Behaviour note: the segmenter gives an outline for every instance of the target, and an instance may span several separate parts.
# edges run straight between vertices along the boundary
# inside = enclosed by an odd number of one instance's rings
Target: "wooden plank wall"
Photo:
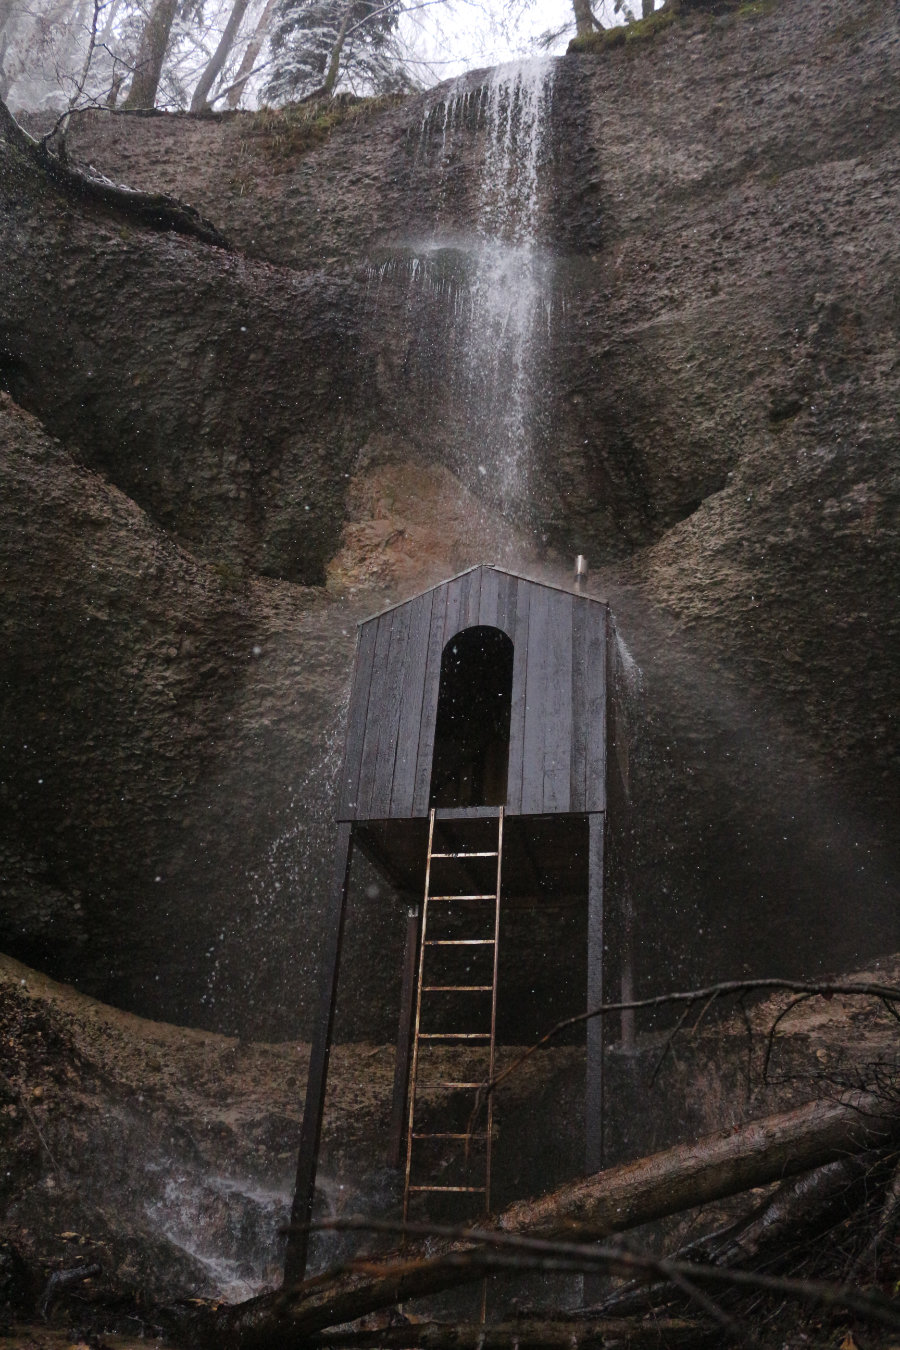
[[[458,632],[475,625],[499,626],[514,642],[514,657],[507,812],[513,814],[581,813],[605,810],[605,722],[606,606],[490,568],[478,567],[361,625],[341,785],[339,819],[416,818],[427,814],[442,650]]]

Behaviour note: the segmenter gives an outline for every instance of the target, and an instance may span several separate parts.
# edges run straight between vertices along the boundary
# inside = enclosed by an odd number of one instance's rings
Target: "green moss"
[[[625,29],[625,42],[637,42],[649,40],[654,38],[673,23],[675,19],[675,13],[667,7],[656,11],[648,17],[630,24]]]
[[[762,17],[773,12],[775,5],[774,0],[748,0],[748,3],[744,3],[736,10],[736,18],[753,18]]]
[[[666,6],[647,18],[629,24],[598,31],[572,40],[569,45],[568,52],[599,53],[624,44],[651,40],[675,21],[677,11],[674,7]]]
[[[220,561],[212,564],[212,570],[225,590],[234,593],[242,592],[246,586],[245,578],[230,564],[224,561]]]
[[[323,102],[289,104],[279,108],[262,107],[252,117],[246,125],[245,138],[261,141],[265,150],[276,160],[293,159],[325,141],[337,127],[345,123],[361,120],[402,103],[406,95],[387,95],[365,99],[351,99],[340,95],[333,99]]]
[[[625,25],[598,31],[572,39],[566,52],[599,53],[609,48],[623,44],[627,38]]]

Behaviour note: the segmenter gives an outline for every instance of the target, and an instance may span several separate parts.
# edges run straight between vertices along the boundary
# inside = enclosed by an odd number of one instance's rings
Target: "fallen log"
[[[885,1172],[884,1152],[876,1150],[849,1156],[784,1181],[776,1191],[734,1224],[705,1235],[672,1253],[669,1259],[675,1262],[699,1262],[727,1268],[751,1264],[757,1269],[762,1256],[767,1270],[778,1269],[777,1252],[799,1241],[808,1242],[860,1205],[874,1182],[877,1190],[879,1174]],[[684,1302],[684,1294],[668,1280],[649,1284],[644,1276],[622,1286],[589,1311],[596,1317],[631,1317],[655,1311],[659,1314],[662,1303]]]
[[[900,1132],[900,1115],[895,1104],[858,1092],[840,1101],[817,1102],[750,1122],[578,1180],[538,1199],[518,1202],[481,1226],[502,1233],[593,1242],[658,1219],[788,1177],[886,1143]],[[216,1320],[214,1342],[247,1348],[278,1345],[284,1350],[307,1343],[313,1334],[380,1309],[479,1277],[479,1266],[448,1268],[444,1260],[448,1254],[476,1251],[474,1243],[458,1240],[408,1247],[402,1257],[372,1259],[364,1269],[317,1277],[275,1294],[224,1310]]]
[[[419,1347],[424,1350],[524,1350],[530,1347],[567,1350],[577,1347],[605,1346],[612,1342],[629,1350],[659,1350],[660,1345],[699,1347],[708,1343],[721,1343],[721,1329],[686,1318],[651,1318],[644,1319],[607,1318],[599,1319],[524,1319],[490,1325],[434,1322],[412,1323],[370,1331],[322,1334],[308,1343],[317,1350],[396,1350]]]

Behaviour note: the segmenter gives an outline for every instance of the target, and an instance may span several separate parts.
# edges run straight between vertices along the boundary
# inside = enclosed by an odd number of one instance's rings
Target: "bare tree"
[[[11,81],[10,76],[6,68],[6,58],[12,36],[14,9],[14,0],[0,0],[0,98],[6,99]]]
[[[269,31],[276,0],[266,0],[252,37],[247,47],[237,72],[236,80],[229,86],[226,96],[227,105],[231,108],[236,108],[240,101],[248,80],[253,72],[261,50]]]
[[[193,93],[190,105],[190,112],[199,112],[206,108],[211,90],[231,51],[250,0],[235,0],[216,49],[201,74]]]
[[[573,6],[576,28],[576,36],[581,37],[589,35],[594,31],[596,24],[591,5],[590,0],[573,0]]]
[[[177,0],[153,0],[153,4],[141,36],[132,83],[123,105],[127,109],[150,109],[154,107],[177,6]]]

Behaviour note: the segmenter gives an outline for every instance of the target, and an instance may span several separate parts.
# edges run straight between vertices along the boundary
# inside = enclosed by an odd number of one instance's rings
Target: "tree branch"
[[[421,1223],[407,1223],[352,1218],[327,1220],[317,1227],[333,1230],[391,1232],[438,1238],[457,1247],[420,1263],[435,1271],[440,1268],[450,1271],[466,1270],[473,1281],[494,1270],[534,1270],[589,1274],[604,1273],[612,1274],[635,1273],[656,1275],[683,1287],[695,1282],[767,1292],[822,1306],[844,1307],[871,1321],[895,1330],[900,1329],[900,1306],[883,1296],[863,1293],[851,1287],[821,1281],[797,1279],[649,1255],[623,1246],[600,1246],[556,1240],[542,1240],[485,1229],[459,1228]],[[343,1268],[369,1270],[376,1264],[362,1260]],[[408,1273],[413,1263],[406,1261],[393,1267],[398,1273]],[[377,1267],[383,1271],[392,1269],[380,1261]]]
[[[568,1350],[572,1347],[613,1343],[635,1350],[659,1350],[661,1345],[668,1347],[698,1347],[713,1337],[720,1341],[718,1333],[698,1322],[682,1318],[661,1318],[642,1323],[621,1318],[571,1320],[556,1316],[538,1320],[522,1318],[505,1324],[419,1322],[371,1331],[323,1334],[312,1339],[309,1344],[323,1350],[380,1350],[401,1350],[404,1346],[424,1350],[514,1350],[518,1347],[546,1350]]]
[[[537,1041],[491,1079],[485,1082],[479,1092],[472,1115],[481,1110],[485,1097],[516,1071],[532,1055],[563,1031],[615,1012],[646,1010],[675,1004],[688,1003],[688,1009],[679,1020],[673,1035],[681,1028],[692,1006],[702,1002],[707,1004],[700,1016],[705,1016],[709,1005],[721,997],[759,992],[792,992],[802,996],[777,1016],[776,1024],[803,998],[818,995],[828,998],[836,995],[873,997],[892,1007],[900,1002],[900,989],[871,982],[811,982],[772,978],[761,978],[722,982],[690,991],[679,991],[636,1000],[602,1004],[585,1012],[560,1020]],[[668,1043],[662,1055],[670,1048]]]
[[[648,1222],[797,1174],[845,1156],[882,1145],[900,1131],[897,1105],[858,1091],[840,1101],[818,1102],[751,1122],[564,1185],[552,1194],[514,1203],[483,1228],[497,1237],[518,1237],[554,1241],[577,1237],[591,1243]],[[277,1296],[222,1310],[214,1324],[212,1342],[251,1347],[271,1346],[276,1337],[283,1350],[301,1346],[310,1335],[373,1311],[474,1279],[472,1260],[478,1251],[472,1244],[489,1240],[470,1233],[465,1240],[453,1238],[427,1248],[411,1249],[403,1263],[372,1260],[362,1269],[334,1272],[282,1290]],[[688,1264],[685,1274],[696,1279],[696,1266]],[[625,1272],[635,1269],[624,1262],[619,1268]]]
[[[229,248],[228,242],[215,226],[190,205],[165,193],[145,192],[115,184],[106,178],[90,175],[72,166],[26,132],[13,117],[4,103],[0,100],[0,134],[13,144],[66,193],[113,209],[153,229],[176,232],[222,248]]]

